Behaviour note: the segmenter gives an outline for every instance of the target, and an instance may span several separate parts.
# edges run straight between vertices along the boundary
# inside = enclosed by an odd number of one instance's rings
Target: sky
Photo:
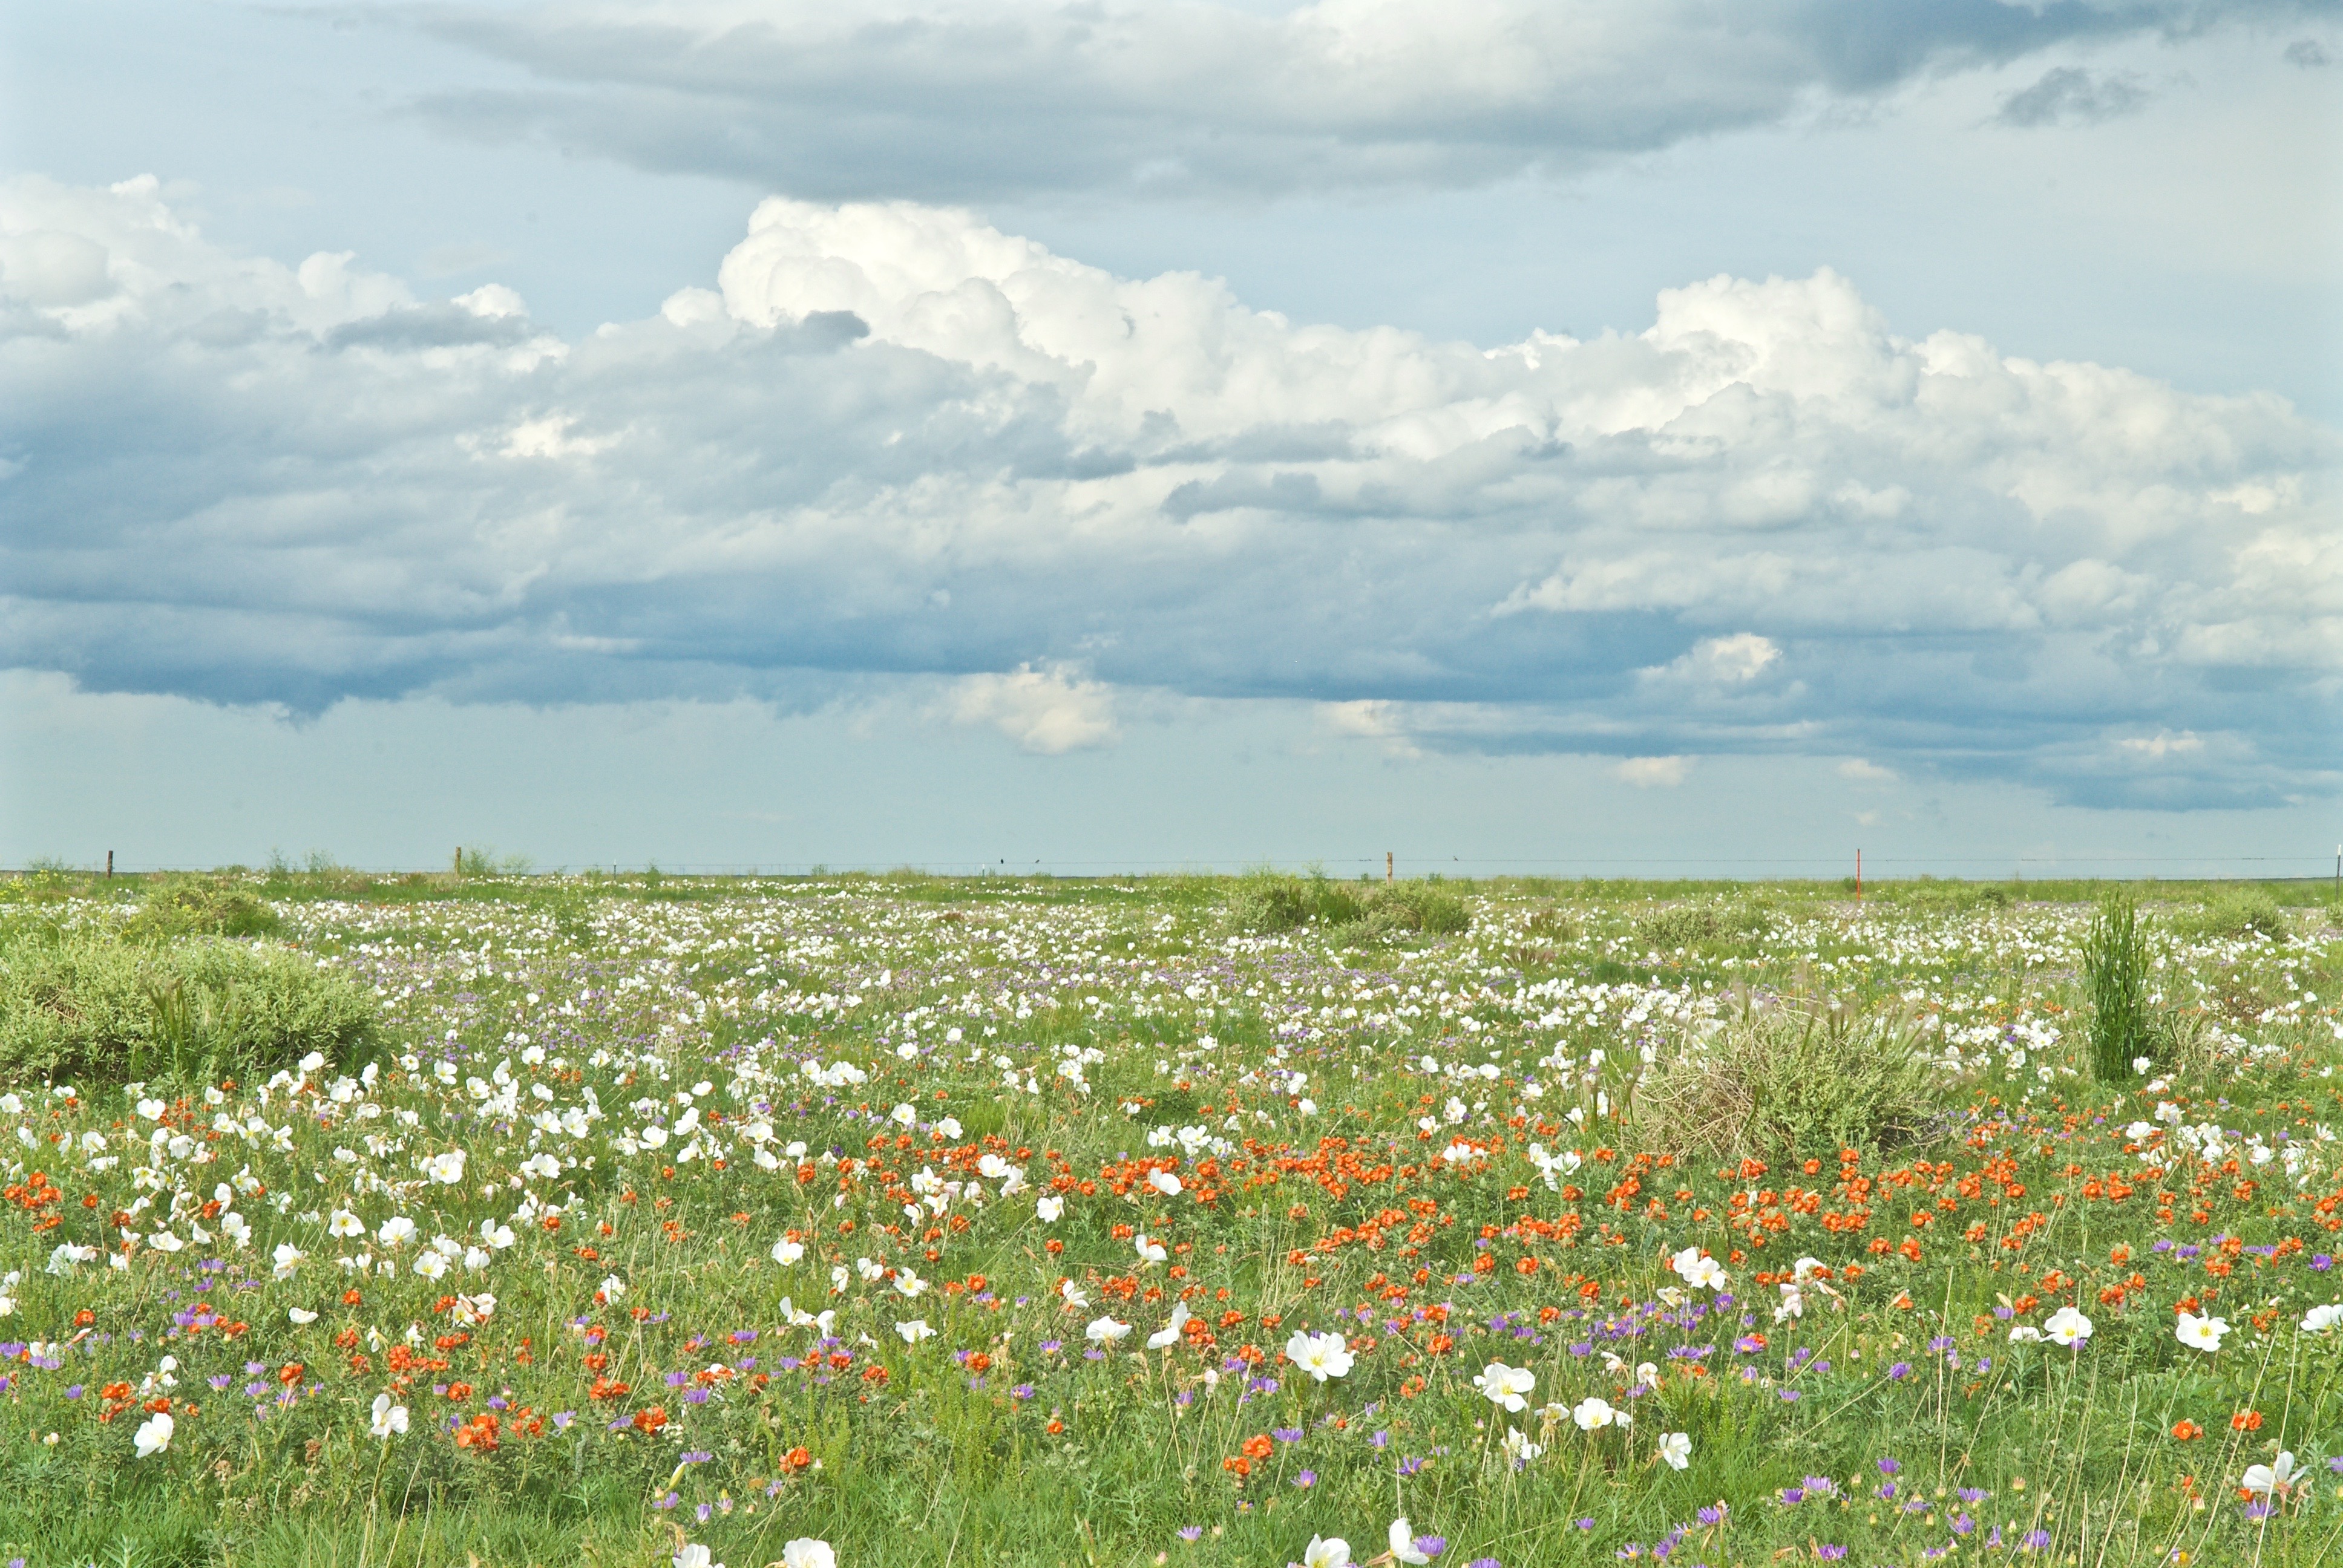
[[[1324,0],[1320,4],[230,5],[99,0],[0,15],[0,862],[203,866],[323,854],[354,866],[434,867],[470,845],[561,866],[1119,869],[1316,863],[1337,872],[1782,875],[2315,875],[2343,837],[2343,5],[2323,0]]]

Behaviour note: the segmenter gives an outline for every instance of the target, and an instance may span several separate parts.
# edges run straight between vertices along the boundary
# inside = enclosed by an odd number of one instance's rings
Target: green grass
[[[0,1430],[0,1562],[223,1563],[662,1563],[686,1538],[738,1568],[817,1536],[850,1564],[1281,1564],[1337,1533],[1366,1562],[1396,1512],[1449,1542],[1441,1563],[1610,1563],[1687,1525],[1672,1563],[1788,1562],[1843,1544],[1852,1563],[1908,1563],[1958,1541],[1955,1561],[2321,1563],[2343,1555],[2333,1474],[2268,1522],[2247,1519],[2232,1488],[2250,1462],[2343,1457],[2343,1344],[2297,1325],[2339,1290],[2319,1259],[2342,1223],[2334,930],[2291,912],[2280,934],[2183,920],[2218,889],[2134,889],[2167,949],[2147,1004],[2189,1031],[2172,1079],[2103,1083],[2094,1072],[2086,956],[2097,885],[2062,903],[1934,886],[1721,885],[1403,882],[1462,908],[1462,929],[1247,915],[1259,883],[1229,879],[483,877],[367,879],[327,865],[207,881],[209,905],[263,904],[273,939],[123,932],[159,891],[51,871],[0,890],[6,950],[99,944],[126,963],[290,950],[368,1001],[382,1043],[321,1066],[56,1092],[36,1066],[0,1081],[8,1387]],[[1752,1117],[1711,1143],[1645,1120],[1683,1062],[1727,1059]],[[1277,1363],[1289,1333],[1342,1327],[1356,1364],[1322,1386]],[[1471,1382],[1493,1359],[1536,1372],[1529,1410],[1503,1413]],[[2097,1325],[2079,1352],[2009,1338],[2071,1302]],[[1667,1259],[1691,1246],[1720,1261],[1735,1304],[1682,1286]],[[2171,1327],[2184,1302],[2232,1323],[2217,1354],[2182,1347]],[[1590,1433],[1538,1410],[1601,1395],[1637,1421]],[[136,1458],[131,1433],[157,1398],[179,1422],[166,1452]],[[1139,1349],[1183,1296],[1200,1326],[1162,1352]],[[369,1436],[370,1402],[389,1392],[411,1412],[406,1434]],[[49,1265],[60,1241],[120,1251],[128,1267]],[[1390,886],[1298,882],[1311,899],[1397,900]],[[1809,1255],[1831,1270],[1778,1319],[1794,1264]],[[781,1316],[782,1297],[835,1318],[831,1345]],[[1132,1334],[1090,1360],[1084,1326],[1109,1312]],[[459,1254],[438,1279],[415,1270],[436,1234]],[[1666,1432],[1693,1440],[1684,1473],[1654,1459]],[[1515,1469],[1499,1446],[1510,1429],[1546,1452]],[[1176,1168],[1179,1194],[1150,1187],[1141,1161]],[[461,1179],[437,1181],[426,1162],[461,1151]],[[1816,1476],[1845,1495],[1785,1503]]]

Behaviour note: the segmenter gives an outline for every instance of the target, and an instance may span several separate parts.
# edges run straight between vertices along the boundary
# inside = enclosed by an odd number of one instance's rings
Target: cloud
[[[1668,673],[1715,685],[1733,686],[1749,683],[1780,662],[1782,655],[1779,646],[1766,637],[1745,632],[1725,637],[1704,638],[1666,668]]]
[[[2151,737],[2123,737],[2117,743],[2120,749],[2143,759],[2151,759],[2186,756],[2203,751],[2203,740],[2192,732],[2185,731],[2176,734],[2167,730],[2160,730]]]
[[[2329,65],[2331,57],[2328,50],[2318,39],[2303,38],[2289,44],[2283,53],[2283,58],[2288,63],[2306,69],[2318,68]]]
[[[2033,85],[2006,97],[1996,118],[2011,126],[2032,127],[2071,122],[2095,122],[2137,111],[2149,96],[2135,75],[2093,76],[2086,70],[2075,67],[2058,67],[2049,70]]]
[[[1615,764],[1613,770],[1615,777],[1626,783],[1640,788],[1677,788],[1686,778],[1691,759],[1682,756],[1631,757]]]
[[[482,140],[531,139],[659,171],[720,175],[814,199],[992,200],[1045,192],[1269,192],[1445,186],[1579,168],[1891,91],[1916,76],[1998,65],[2062,44],[2199,33],[2237,15],[2260,21],[2322,12],[2308,0],[2122,0],[2035,5],[1993,0],[1885,6],[1876,0],[1753,0],[1723,8],[1697,0],[1328,0],[1274,10],[1220,4],[941,4],[731,0],[628,7],[437,5],[387,14],[527,74],[519,85],[466,86],[424,96],[411,110],[441,128]]]
[[[1840,777],[1861,782],[1893,782],[1898,780],[1899,775],[1892,769],[1881,767],[1862,758],[1851,758],[1840,762],[1836,770]]]
[[[1119,737],[1111,689],[1061,667],[1039,668],[1027,663],[1006,674],[976,674],[959,679],[950,700],[950,716],[960,724],[990,724],[1029,752],[1051,755],[1111,745]]]
[[[1045,751],[1113,741],[1115,690],[1314,703],[1329,728],[1422,753],[1864,757],[1903,776],[2016,780],[2084,804],[2252,805],[2334,789],[2343,716],[2343,535],[2336,530],[2338,437],[2271,396],[2198,397],[2116,367],[2026,359],[1956,330],[1901,337],[1845,277],[1714,278],[1663,292],[1647,329],[1488,346],[1291,322],[1193,273],[1120,278],[949,207],[766,201],[713,279],[686,280],[656,315],[564,339],[497,284],[437,301],[338,252],[287,264],[215,246],[146,179],[95,191],[25,179],[0,188],[0,371],[13,415],[0,445],[0,666],[67,673],[91,690],[152,691],[314,713],[350,697],[557,703],[662,698],[819,707],[870,679],[963,680],[942,711]],[[2118,741],[2166,733],[2199,737],[2201,751],[2147,761]]]

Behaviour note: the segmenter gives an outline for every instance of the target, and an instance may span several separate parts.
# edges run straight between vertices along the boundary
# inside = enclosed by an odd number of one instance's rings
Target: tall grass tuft
[[[2127,892],[2109,894],[2099,905],[2083,945],[2085,987],[2092,1011],[2088,1040],[2095,1079],[2105,1083],[2123,1082],[2136,1077],[2135,1060],[2154,1058],[2157,1031],[2148,996],[2148,972],[2152,961],[2135,901]]]
[[[1938,1070],[1931,1063],[1914,1020],[1900,1009],[1861,1010],[1809,995],[1747,999],[1714,1034],[1665,1048],[1635,1091],[1629,1115],[1637,1134],[1658,1148],[1714,1158],[1835,1156],[1843,1149],[1885,1150],[1924,1141],[1942,1129],[1946,1116]]]

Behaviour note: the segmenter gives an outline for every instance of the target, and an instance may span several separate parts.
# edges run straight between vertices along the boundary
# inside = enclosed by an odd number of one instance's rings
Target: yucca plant
[[[2100,904],[2085,940],[2084,979],[2092,1014],[2088,1039],[2094,1076],[2101,1082],[2121,1082],[2137,1076],[2134,1061],[2154,1057],[2155,1025],[2148,996],[2148,971],[2152,961],[2135,901],[2126,893],[2108,895]]]

